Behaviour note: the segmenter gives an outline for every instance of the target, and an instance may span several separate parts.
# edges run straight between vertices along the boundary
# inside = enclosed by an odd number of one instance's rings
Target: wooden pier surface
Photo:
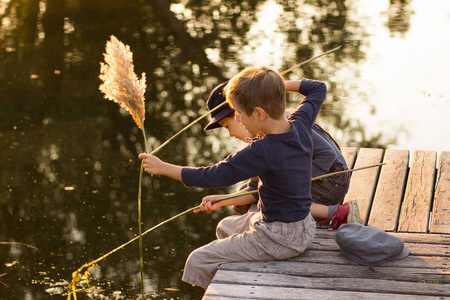
[[[361,216],[367,225],[383,229],[390,234],[401,237],[410,251],[410,255],[405,259],[387,262],[377,267],[360,266],[342,255],[334,238],[337,231],[317,229],[313,244],[303,255],[287,260],[281,261],[228,263],[221,265],[203,298],[207,300],[214,299],[450,299],[450,152],[420,151],[370,149],[366,148],[358,149],[349,147],[341,149],[350,168],[358,168],[382,162],[388,162],[385,166],[357,171],[352,174],[350,188],[344,202],[357,200]]]

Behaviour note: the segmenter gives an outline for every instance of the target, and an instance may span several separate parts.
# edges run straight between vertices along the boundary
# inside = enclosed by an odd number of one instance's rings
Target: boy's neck
[[[285,118],[284,117],[277,120],[275,120],[271,118],[266,119],[264,122],[264,129],[263,131],[264,135],[271,134],[281,134],[286,133],[292,130],[292,126],[290,122]]]

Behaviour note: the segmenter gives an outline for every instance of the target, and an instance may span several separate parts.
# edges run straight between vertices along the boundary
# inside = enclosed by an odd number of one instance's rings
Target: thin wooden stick
[[[17,242],[0,242],[0,245],[20,245],[28,247],[33,249],[37,251],[39,251],[39,249],[31,245],[23,243]]]
[[[345,170],[343,171],[339,171],[322,175],[320,176],[313,177],[311,180],[312,182],[318,180],[336,175],[351,172],[357,171],[374,167],[382,166],[387,164],[386,162],[384,163],[380,163],[372,165],[362,167],[358,168]],[[230,199],[238,197],[244,195],[256,193],[258,192],[258,190],[254,190],[247,193],[228,197],[223,199],[215,200],[214,199],[213,204],[221,201]]]
[[[79,274],[83,269],[93,265],[97,263],[105,258],[111,254],[126,246],[139,238],[139,236],[134,238],[123,244],[111,251],[107,253],[95,260],[89,263],[84,264],[81,268],[74,272]],[[363,167],[330,173],[321,176],[313,177],[312,181],[318,180],[327,177],[349,172],[357,171],[369,168],[381,166],[387,163],[380,163]],[[142,236],[163,225],[173,220],[190,212],[200,208],[200,205],[197,205],[162,222],[149,229],[142,233]],[[251,191],[237,195],[227,197],[213,201],[215,203],[235,198],[242,196],[253,194],[257,192],[257,190]]]
[[[286,73],[290,72],[295,69],[300,67],[307,63],[311,62],[311,61],[328,54],[337,50],[341,48],[343,46],[341,45],[337,47],[321,54],[319,55],[309,59],[303,62],[298,64],[298,65],[292,67],[280,73],[281,75],[285,75]]]
[[[386,162],[384,163],[380,163],[363,167],[352,169],[341,171],[330,173],[319,176],[312,178],[312,181],[314,181],[328,177],[340,174],[356,171],[365,169],[380,166],[388,164]]]
[[[147,230],[141,234],[107,253],[98,258],[97,259],[83,265],[77,270],[72,273],[73,280],[72,281],[68,288],[68,300],[72,299],[71,298],[71,294],[73,294],[76,300],[76,284],[82,275],[82,271],[85,270],[84,274],[88,274],[90,269],[96,265],[100,261],[131,243],[138,239],[142,238],[142,236],[171,221],[188,213],[200,208],[201,205],[198,205],[167,219],[151,228]],[[357,171],[369,168],[381,166],[388,163],[381,163],[358,168],[335,172],[326,174],[321,176],[313,177],[311,181],[314,181],[328,177],[340,174]],[[237,195],[227,197],[213,201],[213,204],[219,202],[239,197],[241,196],[250,195],[258,192],[258,190],[253,190],[255,191],[251,191]]]
[[[320,176],[313,177],[311,180],[312,182],[318,180],[340,174],[357,171],[374,167],[382,166],[387,164],[386,162],[384,163],[380,163],[372,165],[362,167],[358,168],[345,170],[343,171],[339,171],[322,175]],[[213,201],[213,203],[216,203],[225,200],[227,200],[245,195],[255,193],[258,191],[256,189],[255,191],[251,191],[247,193],[237,195]]]
[[[196,206],[191,208],[170,218],[165,220],[142,233],[139,237],[139,235],[125,243],[94,260],[81,266],[79,269],[72,273],[75,279],[84,269],[88,269],[94,266],[100,261],[131,243],[137,240],[141,236],[143,236],[157,228],[169,222],[190,212],[200,208],[200,204]],[[222,201],[227,200],[238,197],[236,196],[229,196],[219,200]],[[253,191],[240,194],[237,196],[242,196],[251,194],[255,193]]]
[[[175,134],[167,140],[162,144],[153,150],[150,154],[152,154],[152,155],[156,153],[162,148],[166,145],[172,140],[179,135],[191,127],[202,119],[209,115],[211,113],[215,111],[221,107],[226,104],[226,101],[217,106],[213,109],[207,112],[193,121]]]
[[[153,150],[150,154],[152,154],[152,155],[156,153],[167,144],[176,137],[185,131],[204,118],[209,115],[213,112],[217,110],[221,107],[226,104],[226,100],[211,110],[202,115],[179,131],[167,140],[162,144]],[[311,58],[296,65],[280,73],[281,75],[285,75],[285,74],[310,62],[318,58],[340,49],[343,46],[338,46],[338,47]]]

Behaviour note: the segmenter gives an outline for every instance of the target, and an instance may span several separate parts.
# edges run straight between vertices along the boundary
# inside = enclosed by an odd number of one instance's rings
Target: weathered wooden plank
[[[450,245],[431,243],[412,243],[406,242],[405,244],[409,250],[412,255],[425,255],[450,256]],[[314,243],[308,249],[315,250],[319,250],[338,251],[340,250],[339,246],[332,239],[326,242],[322,240],[320,244]]]
[[[436,180],[436,187],[433,206],[430,229],[430,232],[437,233],[450,233],[450,151],[443,151],[440,155],[439,163],[438,172]]]
[[[411,243],[405,243],[405,244],[409,250],[412,255],[435,255],[443,257],[445,256],[450,257],[450,246],[448,245],[433,244]]]
[[[436,169],[436,151],[415,151],[412,158],[409,175],[405,192],[405,196],[399,222],[398,231],[409,232],[427,232],[432,197],[434,189],[434,180]]]
[[[401,237],[405,242],[418,243],[428,243],[445,244],[450,245],[450,234],[442,234],[420,233],[398,232],[388,232],[388,234],[395,236]],[[335,239],[337,231],[335,230],[331,231],[324,229],[316,229],[315,236],[315,240],[326,239]]]
[[[283,274],[296,276],[319,277],[354,278],[379,279],[388,280],[396,280],[401,279],[402,281],[423,282],[450,283],[450,268],[444,268],[440,269],[432,268],[419,268],[397,267],[389,267],[389,265],[379,266],[363,266],[350,264],[346,265],[325,265],[321,263],[317,263],[288,261],[256,261],[254,262],[240,262],[226,263],[221,265],[219,270],[254,272]]]
[[[450,268],[450,234],[444,234],[407,233],[390,232],[388,234],[399,237],[403,239],[410,252],[410,256],[401,260],[390,261],[388,266],[416,267],[419,268]],[[331,263],[332,264],[351,264],[352,262],[340,254],[340,249],[335,240],[336,231],[330,231],[322,229],[316,229],[315,237],[311,246],[300,256],[289,259],[293,261]]]
[[[359,292],[378,292],[385,293],[402,294],[403,291],[407,291],[407,294],[417,295],[450,296],[450,287],[443,284],[436,284],[417,282],[407,282],[399,280],[390,281],[379,279],[366,279],[352,278],[350,281],[348,278],[322,277],[321,278],[270,273],[249,272],[220,270],[214,278],[213,283],[233,284],[240,284],[254,286],[290,287],[299,288],[306,288],[330,290],[354,291]]]
[[[379,167],[374,167],[355,172],[353,172],[351,179],[349,190],[343,202],[348,202],[353,200],[357,201],[359,208],[361,218],[367,225],[367,219],[375,190],[379,171]],[[377,149],[362,148],[359,151],[354,168],[358,168],[380,163],[382,158],[383,153],[383,149]]]
[[[361,266],[343,256],[335,240],[336,231],[317,229],[313,244],[303,255],[283,261],[257,262],[241,262],[222,264],[205,294],[204,299],[313,299],[317,298],[330,299],[450,299],[450,235],[448,231],[450,224],[450,180],[449,176],[450,152],[441,152],[435,192],[433,187],[436,168],[436,153],[431,151],[418,151],[413,154],[409,176],[406,184],[404,201],[400,212],[398,232],[388,232],[393,230],[393,212],[399,212],[398,203],[402,200],[399,191],[404,184],[399,183],[406,174],[398,170],[407,169],[404,151],[394,150],[387,150],[383,161],[389,163],[380,170],[368,175],[360,174],[366,170],[356,172],[352,179],[350,189],[345,201],[358,200],[362,218],[365,212],[367,224],[386,230],[389,234],[401,237],[411,253],[407,258],[388,262],[376,267]],[[357,148],[344,148],[343,153],[350,168],[356,168],[381,162],[382,149],[361,149],[355,160]],[[434,195],[433,212],[429,232],[416,229],[428,221],[433,191]],[[419,216],[423,216],[427,221],[423,223]],[[375,191],[374,187],[378,180],[378,187]]]
[[[426,268],[442,269],[443,268],[450,268],[450,256],[445,257],[437,256],[410,255],[405,259],[389,261],[389,266],[392,267]],[[356,264],[341,254],[337,251],[315,250],[311,250],[309,249],[301,255],[290,259],[288,261],[304,262],[319,263],[330,265],[349,264]]]
[[[389,232],[389,234],[400,237],[401,238],[406,242],[417,243],[430,243],[443,244],[450,245],[450,235],[448,234],[433,234],[417,233],[393,232]]]
[[[348,291],[335,291],[316,289],[301,289],[286,287],[273,287],[241,285],[234,284],[234,285],[218,283],[212,283],[209,287],[203,298],[205,300],[237,299],[265,299],[284,300],[321,299],[372,300],[379,300],[383,299],[390,300],[409,300],[413,299],[417,300],[426,299],[448,299],[441,296],[428,296],[405,294],[398,294],[396,295],[385,293],[356,292]]]
[[[357,148],[355,147],[341,147],[341,152],[343,155],[347,164],[347,165],[350,170],[353,166],[356,159],[357,152]]]
[[[381,168],[380,175],[377,186],[368,221],[368,225],[382,229],[386,231],[396,231],[399,212],[402,200],[403,200],[403,192],[405,187],[409,158],[409,150],[397,150],[387,149],[383,160],[386,164]]]

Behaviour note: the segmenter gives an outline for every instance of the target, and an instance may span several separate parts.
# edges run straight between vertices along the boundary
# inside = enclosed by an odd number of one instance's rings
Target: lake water
[[[372,147],[418,150],[450,151],[450,97],[448,48],[450,44],[450,2],[445,0],[359,1],[332,0],[325,7],[318,1],[201,1],[170,5],[164,0],[134,3],[123,1],[95,1],[21,0],[0,2],[0,92],[0,212],[0,299],[66,299],[64,288],[75,270],[135,237],[137,233],[137,206],[139,163],[137,156],[143,149],[143,136],[129,115],[112,102],[103,99],[99,89],[99,67],[107,40],[113,35],[130,46],[137,75],[146,72],[147,81],[145,126],[149,145],[153,149],[206,111],[205,102],[212,88],[248,65],[267,65],[280,71],[342,44],[342,49],[287,74],[286,79],[311,78],[325,81],[330,90],[318,120],[343,146]],[[181,282],[185,259],[192,250],[214,239],[214,228],[219,220],[231,213],[227,208],[212,213],[188,214],[144,236],[144,255],[145,291],[150,299],[201,299],[204,290]],[[133,243],[100,261],[91,273],[90,284],[77,294],[77,299],[136,299],[140,293],[138,243]],[[167,178],[144,176],[142,218],[144,230],[199,203],[204,195],[233,191],[236,187],[209,190],[185,188],[183,184]],[[158,155],[175,164],[198,166],[214,163],[244,145],[228,137],[225,129],[205,133],[206,118],[167,145]],[[289,107],[295,106],[301,97],[292,93],[288,98]]]
[[[444,33],[450,26],[450,6],[448,1],[405,1],[410,3],[402,7],[399,0],[392,5],[390,11],[387,1],[360,1],[356,10],[363,22],[369,36],[365,50],[367,57],[365,61],[344,71],[359,73],[360,80],[348,86],[351,91],[351,107],[348,112],[349,116],[356,115],[370,132],[380,132],[385,136],[384,141],[396,138],[396,142],[388,145],[390,148],[416,150],[436,150],[449,151],[450,144],[450,86],[447,82],[450,77],[450,62],[446,57],[446,49],[450,44],[450,35]],[[363,112],[358,105],[358,93],[366,92],[370,103],[375,110],[368,109]],[[389,22],[397,25],[398,30],[390,30],[384,25]],[[395,19],[398,12],[403,12],[404,19]]]

